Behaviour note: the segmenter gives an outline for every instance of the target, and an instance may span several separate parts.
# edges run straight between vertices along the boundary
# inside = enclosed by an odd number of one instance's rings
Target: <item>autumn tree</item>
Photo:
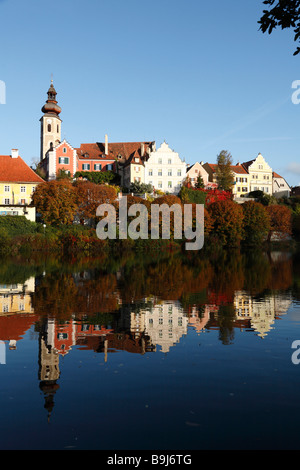
[[[76,193],[78,208],[78,216],[82,223],[84,219],[95,219],[98,206],[102,204],[115,204],[117,196],[116,190],[113,186],[102,184],[97,184],[87,181],[78,180],[74,184],[74,188]]]
[[[243,209],[239,204],[231,200],[224,200],[215,202],[209,205],[208,209],[212,222],[212,232],[217,238],[222,245],[233,246],[239,245],[243,237]]]
[[[270,205],[265,208],[269,216],[270,220],[270,227],[268,235],[268,241],[271,241],[272,236],[275,234],[280,239],[284,239],[288,235],[292,234],[292,214],[290,209],[286,206],[277,204],[279,205]]]
[[[244,232],[244,240],[245,244],[250,245],[260,245],[265,238],[268,234],[270,229],[270,221],[269,216],[265,208],[261,203],[254,201],[246,201],[242,206],[244,218],[243,222]]]
[[[35,190],[32,197],[33,204],[45,223],[58,226],[63,224],[64,225],[72,224],[77,210],[77,196],[73,186],[68,180],[62,180],[58,181],[54,180],[54,181],[45,182],[38,185]]]
[[[234,183],[234,177],[233,173],[231,169],[232,161],[232,156],[228,151],[222,150],[218,156],[217,155],[217,160],[216,177],[219,189],[227,191],[231,190]]]
[[[275,0],[267,0],[263,1],[263,5],[269,5],[270,9],[268,10],[263,10],[263,14],[258,22],[260,25],[260,29],[263,33],[268,32],[270,35],[278,26],[282,29],[293,28],[294,34],[294,42],[299,41],[300,35],[300,4],[299,0],[277,0],[277,3],[275,5]],[[300,47],[298,46],[295,51],[293,55],[297,55],[300,51]]]

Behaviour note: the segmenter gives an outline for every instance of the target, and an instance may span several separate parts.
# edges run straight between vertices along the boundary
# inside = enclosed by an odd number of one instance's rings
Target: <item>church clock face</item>
[[[52,122],[52,120],[51,119],[47,119],[47,124],[51,124]]]

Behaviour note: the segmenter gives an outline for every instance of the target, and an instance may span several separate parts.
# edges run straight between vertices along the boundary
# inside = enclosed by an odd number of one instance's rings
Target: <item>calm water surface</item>
[[[119,256],[104,255],[98,259],[8,259],[0,261],[0,449],[158,449],[298,449],[300,445],[300,365],[297,350],[292,347],[294,341],[300,340],[300,270],[299,255],[284,252],[242,254],[234,252],[223,252],[210,256],[193,253],[184,257],[172,254],[158,256],[134,254]]]

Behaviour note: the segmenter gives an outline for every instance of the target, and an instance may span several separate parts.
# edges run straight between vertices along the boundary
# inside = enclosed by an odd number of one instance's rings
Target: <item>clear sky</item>
[[[12,148],[17,148],[28,165],[39,158],[41,109],[46,99],[52,73],[59,103],[62,109],[62,137],[75,147],[82,143],[103,142],[106,133],[110,142],[155,140],[158,147],[164,140],[188,163],[199,161],[215,163],[217,155],[223,149],[231,152],[234,163],[251,160],[261,153],[273,169],[286,178],[290,185],[299,185],[300,179],[300,106],[292,103],[292,83],[300,78],[300,56],[293,56],[295,45],[292,31],[279,31],[267,36],[258,31],[258,21],[264,8],[262,0],[59,0],[0,0],[0,79],[6,86],[6,103],[0,105],[0,154],[9,154]]]

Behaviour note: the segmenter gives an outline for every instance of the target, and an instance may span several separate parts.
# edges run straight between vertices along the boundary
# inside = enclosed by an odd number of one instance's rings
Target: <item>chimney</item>
[[[141,143],[141,154],[142,158],[144,155],[145,147],[144,143]]]
[[[14,158],[18,158],[19,154],[18,149],[12,149],[11,152],[11,157]]]
[[[108,155],[108,136],[109,135],[105,134],[105,155]]]

